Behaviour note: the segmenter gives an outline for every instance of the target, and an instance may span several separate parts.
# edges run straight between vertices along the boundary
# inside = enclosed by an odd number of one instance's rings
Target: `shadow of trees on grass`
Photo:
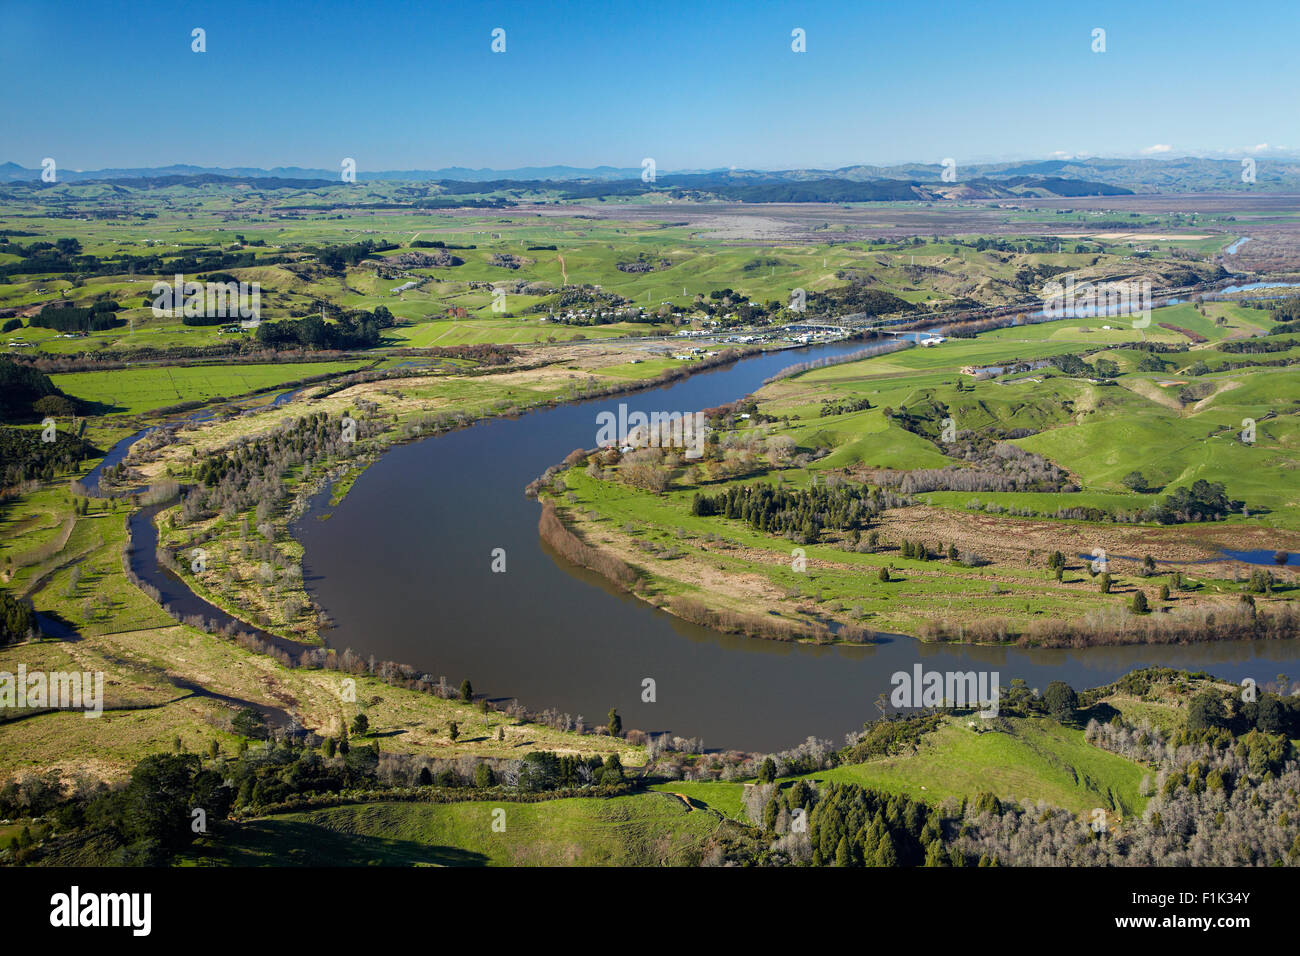
[[[489,858],[483,854],[450,846],[424,844],[415,841],[341,832],[297,821],[266,819],[221,828],[215,836],[214,846],[198,849],[206,861],[225,866],[403,866],[424,865],[474,867],[487,865]]]

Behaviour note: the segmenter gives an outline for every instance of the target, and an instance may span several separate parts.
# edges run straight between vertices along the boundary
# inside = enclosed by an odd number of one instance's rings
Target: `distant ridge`
[[[742,201],[866,201],[924,199],[995,198],[1024,195],[1089,196],[1160,192],[1237,191],[1247,188],[1300,191],[1300,158],[1256,158],[1254,183],[1242,182],[1242,158],[1175,158],[1077,158],[957,165],[954,181],[944,181],[942,164],[911,163],[888,166],[853,165],[831,170],[815,169],[764,170],[734,169],[668,171],[661,168],[652,184],[643,183],[641,167],[599,167],[543,166],[503,169],[452,167],[430,170],[356,171],[356,181],[437,183],[440,191],[451,194],[548,188],[570,199],[632,194],[665,189],[693,190]],[[169,166],[88,170],[58,169],[58,183],[106,183],[148,188],[189,183],[239,183],[263,189],[287,188],[316,189],[341,183],[340,170],[288,166],[228,168],[175,164]],[[41,183],[41,170],[10,161],[0,164],[0,184]]]
[[[369,172],[358,171],[357,180],[442,181],[477,182],[502,179],[559,181],[628,179],[641,177],[641,167],[623,169],[607,166],[580,168],[565,166],[547,166],[501,170],[452,167],[443,169]],[[61,181],[113,181],[125,179],[153,179],[169,176],[213,176],[229,178],[282,178],[286,179],[340,181],[340,170],[296,167],[275,167],[268,169],[256,167],[206,167],[174,163],[168,166],[87,170],[57,169]],[[26,168],[14,162],[0,163],[0,181],[27,181],[40,179],[41,168]]]

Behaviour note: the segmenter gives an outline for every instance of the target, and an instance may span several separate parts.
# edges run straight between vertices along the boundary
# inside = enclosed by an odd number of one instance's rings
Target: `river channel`
[[[896,635],[868,647],[815,647],[735,637],[687,624],[607,585],[602,579],[555,556],[538,539],[539,504],[525,497],[523,486],[572,450],[596,446],[597,414],[626,403],[630,410],[686,413],[734,400],[757,389],[774,372],[793,363],[856,351],[860,343],[839,343],[749,358],[660,388],[497,419],[390,450],[358,479],[343,502],[330,507],[327,492],[319,495],[293,529],[305,547],[304,574],[308,590],[335,622],[323,635],[330,646],[402,662],[457,684],[469,677],[477,694],[518,699],[532,710],[553,707],[598,724],[616,706],[625,727],[701,738],[708,749],[776,750],[794,746],[811,734],[835,740],[877,715],[876,697],[891,690],[891,675],[920,664],[934,670],[995,670],[1005,688],[1015,676],[1040,689],[1056,678],[1080,688],[1108,682],[1137,667],[1154,664],[1206,670],[1225,678],[1270,681],[1281,671],[1296,675],[1300,642],[1230,642],[1171,647],[1110,647],[1079,650],[927,645]],[[505,549],[506,572],[492,572],[492,553]],[[654,680],[654,702],[643,701],[644,680]]]

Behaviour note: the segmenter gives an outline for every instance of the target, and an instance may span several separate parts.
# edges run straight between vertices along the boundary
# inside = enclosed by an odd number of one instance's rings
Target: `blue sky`
[[[0,0],[0,60],[6,88],[0,131],[0,158],[35,168],[46,155],[71,169],[170,164],[337,167],[342,157],[355,157],[360,170],[603,164],[632,167],[653,156],[660,169],[833,167],[858,163],[977,161],[1069,155],[1205,155],[1257,148],[1300,148],[1300,64],[1293,48],[1300,22],[1299,4],[1027,2],[947,3],[603,2],[557,2],[213,3],[18,3]],[[207,30],[207,53],[190,52],[192,27]],[[791,52],[791,29],[806,30],[807,53]],[[506,53],[491,53],[491,30],[506,29]],[[1106,29],[1106,53],[1092,53],[1092,30]]]

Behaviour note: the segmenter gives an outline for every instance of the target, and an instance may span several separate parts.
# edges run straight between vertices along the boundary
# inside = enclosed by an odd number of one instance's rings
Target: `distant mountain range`
[[[568,200],[632,195],[654,190],[676,190],[741,201],[768,202],[927,200],[1029,196],[1096,196],[1159,192],[1237,191],[1247,188],[1300,191],[1300,158],[1262,158],[1255,161],[1253,184],[1245,181],[1242,159],[1186,157],[1162,159],[1060,159],[959,165],[945,178],[942,164],[858,165],[834,169],[661,171],[652,185],[642,181],[642,168],[547,166],[497,170],[454,167],[431,170],[357,171],[357,182],[408,182],[436,184],[435,190],[446,195],[495,194],[545,191]],[[87,170],[58,169],[58,183],[114,183],[147,189],[173,185],[239,183],[262,189],[315,189],[340,184],[340,170],[293,167],[205,167],[182,164],[158,167]],[[40,183],[41,170],[7,162],[0,165],[0,184]]]
[[[358,171],[357,180],[482,182],[492,180],[553,181],[640,179],[641,167],[621,169],[607,166],[584,168],[549,166],[499,170],[454,167],[432,170],[385,171],[377,172]],[[58,169],[58,178],[63,181],[91,181],[211,175],[233,178],[272,178],[301,180],[305,179],[339,181],[340,170],[294,167],[276,167],[269,169],[254,167],[206,167],[183,164],[174,164],[169,166],[88,170]],[[40,180],[41,169],[26,168],[12,162],[0,163],[0,182]]]

